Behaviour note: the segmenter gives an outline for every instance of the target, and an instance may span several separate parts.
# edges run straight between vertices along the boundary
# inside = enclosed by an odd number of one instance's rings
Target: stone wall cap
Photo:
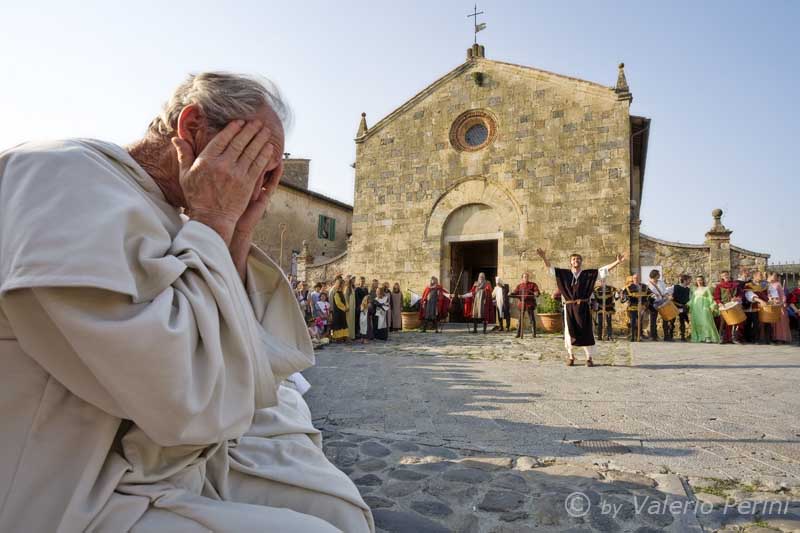
[[[643,239],[651,241],[655,243],[675,247],[691,249],[709,249],[709,246],[705,244],[696,244],[682,243],[674,241],[669,241],[660,239],[644,234],[640,232],[640,239]]]
[[[640,239],[648,240],[655,243],[679,248],[692,249],[704,249],[708,250],[710,247],[706,244],[690,244],[664,240],[653,237],[640,232]],[[769,258],[771,254],[760,252],[756,252],[733,245],[729,245],[731,250],[742,254],[765,258]]]
[[[757,256],[758,257],[769,258],[771,254],[761,252],[757,252],[742,248],[734,245],[730,245],[730,249],[733,251],[744,254],[749,255]]]

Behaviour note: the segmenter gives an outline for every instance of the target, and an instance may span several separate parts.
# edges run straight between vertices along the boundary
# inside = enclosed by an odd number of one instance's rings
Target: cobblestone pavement
[[[356,482],[374,512],[380,531],[742,531],[800,531],[800,391],[800,349],[793,347],[600,342],[595,368],[583,368],[581,353],[576,368],[563,365],[563,340],[556,335],[517,340],[509,333],[469,334],[465,327],[446,330],[443,334],[406,332],[393,335],[388,343],[328,346],[318,352],[317,366],[304,373],[313,385],[307,396],[316,425],[324,430],[326,454]],[[565,501],[575,490],[584,493],[589,505],[585,514],[581,495],[568,510]]]

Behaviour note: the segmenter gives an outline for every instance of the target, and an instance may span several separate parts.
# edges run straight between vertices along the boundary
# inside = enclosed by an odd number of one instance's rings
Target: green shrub
[[[541,292],[537,302],[536,313],[562,313],[562,306],[560,301],[554,299],[551,295],[546,292]]]
[[[403,301],[402,312],[418,312],[420,303],[418,300],[412,307],[411,302],[411,291],[406,291],[403,296]]]

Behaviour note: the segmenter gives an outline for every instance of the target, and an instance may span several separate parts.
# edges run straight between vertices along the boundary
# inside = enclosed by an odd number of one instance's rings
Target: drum
[[[730,302],[725,304],[720,308],[720,312],[723,319],[728,326],[732,326],[737,325],[746,321],[746,316],[742,308],[741,303],[737,302]]]
[[[671,321],[678,317],[679,311],[676,305],[670,300],[666,300],[656,305],[656,308],[659,314],[663,321]]]
[[[782,306],[778,304],[779,305],[767,304],[768,305],[761,304],[759,308],[759,321],[763,323],[776,323],[780,322],[781,316],[781,312]]]

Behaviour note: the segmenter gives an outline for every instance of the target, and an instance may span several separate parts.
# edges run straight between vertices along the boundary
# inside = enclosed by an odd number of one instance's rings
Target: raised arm
[[[545,250],[541,249],[542,248],[537,248],[536,253],[537,251],[537,255],[539,255],[543,261],[546,267],[546,268],[550,269],[551,267],[550,261],[547,258]]]
[[[604,268],[609,271],[614,269],[615,268],[625,260],[626,256],[624,253],[620,254],[619,252],[616,256],[616,257],[615,261],[602,268]]]

